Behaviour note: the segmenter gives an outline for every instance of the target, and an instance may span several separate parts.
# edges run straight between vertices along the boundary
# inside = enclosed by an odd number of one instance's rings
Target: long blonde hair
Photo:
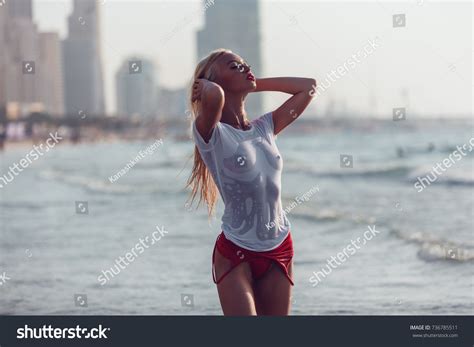
[[[218,190],[216,185],[210,172],[203,161],[196,145],[194,146],[194,162],[192,170],[187,182],[186,188],[191,187],[191,192],[188,201],[191,199],[191,203],[186,205],[191,206],[195,198],[199,192],[200,197],[198,203],[198,207],[203,199],[207,205],[209,219],[213,215],[218,196]],[[213,63],[221,56],[226,53],[232,53],[229,49],[220,48],[211,52],[196,65],[194,76],[188,88],[188,108],[191,113],[191,126],[198,114],[198,103],[191,101],[193,90],[193,84],[196,79],[204,78],[212,81],[215,76],[215,71],[213,68]]]

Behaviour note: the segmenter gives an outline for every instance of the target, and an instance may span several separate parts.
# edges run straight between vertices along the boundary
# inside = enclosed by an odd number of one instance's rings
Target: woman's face
[[[250,66],[239,56],[233,53],[225,53],[217,59],[215,63],[215,77],[213,81],[221,86],[224,91],[233,92],[250,92],[256,88],[256,80],[250,69]]]

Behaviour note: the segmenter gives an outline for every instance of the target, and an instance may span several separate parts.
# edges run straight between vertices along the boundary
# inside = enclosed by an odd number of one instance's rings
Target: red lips
[[[251,73],[249,72],[247,75],[247,80],[255,81],[255,76]]]

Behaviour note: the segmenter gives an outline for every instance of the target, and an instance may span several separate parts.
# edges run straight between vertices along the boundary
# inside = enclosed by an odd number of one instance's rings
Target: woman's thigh
[[[224,315],[256,315],[255,300],[252,285],[252,276],[250,267],[248,262],[244,261],[238,265],[233,269],[217,284],[217,288],[221,305]],[[223,256],[216,247],[214,263],[216,279],[219,280],[224,273],[231,267],[231,261]]]
[[[253,287],[255,295],[256,307],[258,315],[289,315],[291,308],[291,296],[292,286],[288,279],[276,262],[272,262],[272,266],[264,276],[254,283]],[[287,270],[291,278],[292,277],[293,267],[293,262],[292,260]]]

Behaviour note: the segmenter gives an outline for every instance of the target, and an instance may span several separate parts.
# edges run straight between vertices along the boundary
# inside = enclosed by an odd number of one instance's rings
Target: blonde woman
[[[197,194],[207,204],[209,216],[213,214],[218,194],[222,197],[225,208],[222,218],[221,231],[215,243],[212,259],[212,273],[224,315],[288,315],[290,311],[290,300],[293,283],[293,247],[289,222],[282,208],[281,199],[281,186],[282,158],[275,142],[276,136],[302,113],[311,101],[316,83],[315,79],[289,77],[256,79],[250,68],[240,56],[227,49],[219,49],[212,52],[197,64],[190,93],[191,110],[193,114],[192,129],[195,144],[194,165],[187,185],[193,189],[190,196],[191,204]],[[249,92],[278,91],[293,95],[288,100],[275,110],[252,120],[248,119],[245,109],[245,99]]]

